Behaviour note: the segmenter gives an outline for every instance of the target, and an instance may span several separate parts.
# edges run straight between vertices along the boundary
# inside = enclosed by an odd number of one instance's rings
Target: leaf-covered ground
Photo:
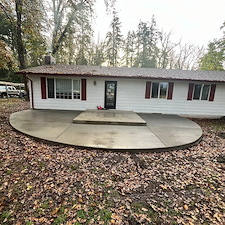
[[[88,150],[60,145],[47,144],[17,132],[9,125],[9,115],[13,112],[28,108],[28,103],[20,100],[5,101],[0,99],[0,224],[14,224],[18,225],[45,224],[129,224],[133,225],[138,224],[183,224],[187,225],[208,224],[225,224],[225,141],[223,131],[225,131],[225,120],[195,120],[203,129],[203,139],[199,144],[187,149],[161,153],[147,153],[135,154],[96,150]]]

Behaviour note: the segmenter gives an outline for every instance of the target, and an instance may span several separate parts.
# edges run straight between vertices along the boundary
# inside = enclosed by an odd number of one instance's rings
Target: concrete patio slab
[[[14,113],[10,116],[10,122],[13,127],[21,132],[31,136],[53,142],[85,147],[92,148],[96,148],[126,151],[133,151],[135,152],[148,150],[161,151],[166,151],[169,149],[174,149],[195,144],[202,136],[202,131],[199,125],[188,119],[173,115],[147,114],[138,114],[139,117],[146,122],[146,126],[120,125],[85,124],[77,124],[73,123],[73,119],[82,113],[81,111],[44,110],[27,110]],[[109,115],[105,115],[106,119]],[[117,111],[114,112],[116,115]]]
[[[61,143],[65,142],[72,145],[76,142],[76,145],[80,146],[91,147],[109,149],[128,149],[165,148],[166,146],[160,141],[158,137],[153,134],[155,133],[150,132],[147,127],[139,126],[140,127],[135,126],[107,125],[100,125],[76,124],[72,124],[62,135],[58,137],[56,141]]]
[[[138,126],[145,126],[146,124],[145,120],[143,120],[140,116],[135,113],[131,111],[110,110],[109,110],[86,110],[77,116],[73,119],[73,123],[82,124],[96,124],[115,125],[119,125]]]
[[[158,126],[169,127],[174,127],[191,128],[199,128],[199,125],[193,122],[190,122],[190,120],[186,118],[179,116],[175,115],[161,114],[152,114],[140,113],[139,115],[145,120],[149,127],[150,126],[155,126],[160,127]],[[152,116],[149,116],[150,115]]]
[[[187,143],[191,143],[198,139],[202,134],[202,131],[198,128],[188,128],[188,127],[184,129],[183,127],[169,127],[169,132],[168,130],[168,126],[167,129],[163,126],[155,127],[157,126],[153,126],[149,129],[158,137],[160,137],[160,140],[168,147],[174,147],[183,145],[184,141],[184,139]]]

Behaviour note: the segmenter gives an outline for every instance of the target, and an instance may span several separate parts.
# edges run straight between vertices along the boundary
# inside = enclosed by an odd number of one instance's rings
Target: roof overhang
[[[58,64],[56,65],[48,65],[36,67],[31,68],[19,71],[16,73],[18,74],[46,76],[65,76],[88,77],[103,78],[107,77],[108,78],[141,79],[167,80],[187,81],[212,82],[225,82],[225,71],[202,71],[180,70],[163,69],[143,68],[138,68],[116,67],[107,67],[91,66],[69,65],[62,65]]]

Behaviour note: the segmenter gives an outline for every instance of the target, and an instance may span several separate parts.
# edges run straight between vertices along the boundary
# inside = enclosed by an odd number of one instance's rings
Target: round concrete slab
[[[202,131],[199,125],[188,119],[175,115],[147,114],[139,113],[138,115],[146,122],[146,126],[138,126],[94,124],[77,124],[73,123],[73,119],[83,111],[42,110],[26,110],[14,113],[10,117],[10,122],[13,127],[19,131],[28,135],[53,142],[85,147],[92,148],[98,148],[114,150],[126,150],[137,151],[146,150],[163,151],[180,148],[192,145],[199,141],[202,135]]]

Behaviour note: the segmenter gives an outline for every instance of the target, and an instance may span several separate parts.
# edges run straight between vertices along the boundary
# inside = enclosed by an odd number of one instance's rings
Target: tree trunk
[[[22,0],[15,0],[16,12],[17,19],[16,26],[16,37],[17,49],[19,62],[20,66],[19,64],[20,69],[24,69],[26,68],[25,57],[25,49],[22,38],[22,7],[23,5]]]
[[[25,53],[25,49],[22,37],[22,10],[23,4],[22,0],[15,0],[16,16],[17,16],[16,27],[16,35],[17,51],[18,55],[19,65],[20,70],[26,68]],[[28,82],[26,75],[23,75],[23,80],[25,85],[25,89],[27,93],[27,100],[29,99],[29,95]]]

